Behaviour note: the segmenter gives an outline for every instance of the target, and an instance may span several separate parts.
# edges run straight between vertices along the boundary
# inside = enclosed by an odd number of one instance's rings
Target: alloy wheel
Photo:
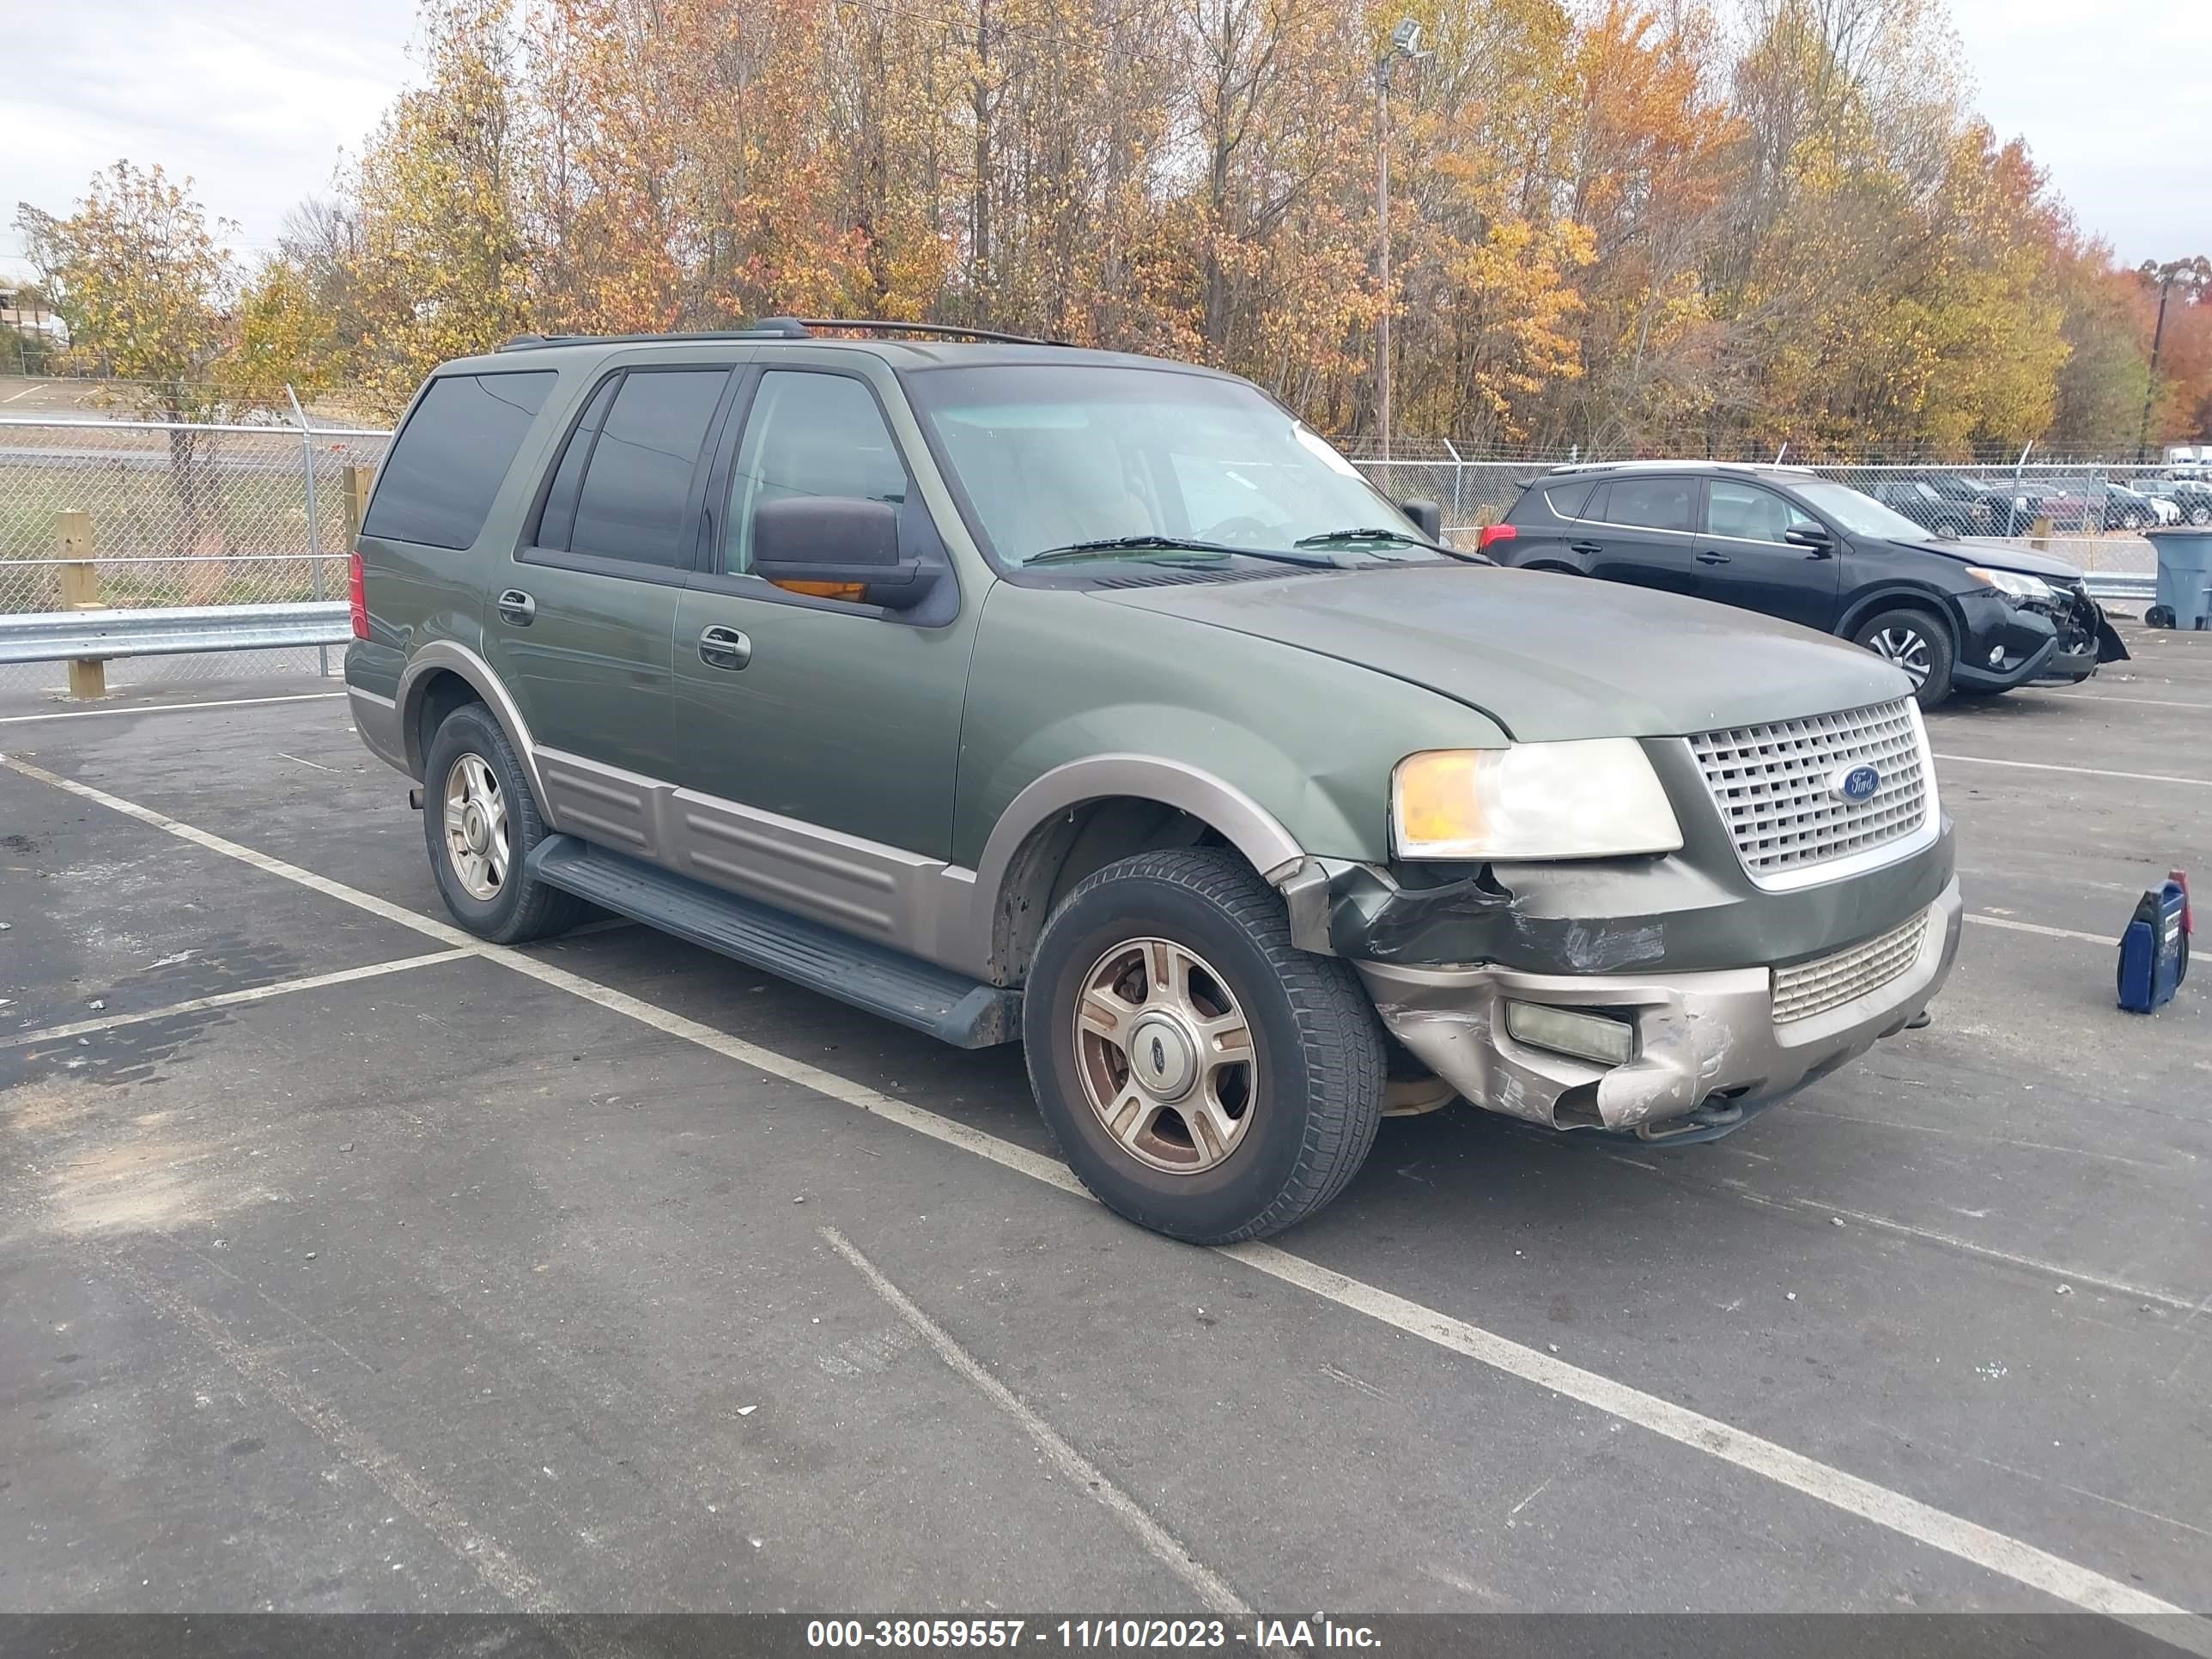
[[[1925,684],[1931,667],[1928,641],[1917,630],[1903,627],[1889,627],[1874,635],[1867,642],[1877,654],[1905,671],[1917,690]]]
[[[1170,940],[1149,938],[1124,941],[1101,955],[1085,975],[1073,1018],[1077,1071],[1087,1103],[1110,1136],[1129,1154],[1154,1170],[1193,1176],[1218,1167],[1240,1146],[1252,1121],[1259,1080],[1252,1026],[1223,976],[1196,952]]]
[[[447,853],[455,874],[470,896],[482,902],[495,899],[506,885],[510,861],[510,839],[505,799],[495,775],[481,756],[465,752],[456,760],[447,775],[443,793],[443,822]]]

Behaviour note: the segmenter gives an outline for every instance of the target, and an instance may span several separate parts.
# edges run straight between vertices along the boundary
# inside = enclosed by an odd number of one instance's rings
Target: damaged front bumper
[[[1703,971],[1577,975],[1530,974],[1501,967],[1356,963],[1389,1031],[1419,1059],[1474,1104],[1554,1128],[1599,1128],[1650,1133],[1671,1121],[1766,1103],[1823,1077],[1915,1019],[1941,988],[1956,952],[1961,914],[1959,884],[1952,879],[1932,902],[1885,933],[1800,963]],[[1506,1002],[1605,1012],[1633,1027],[1635,1050],[1626,1063],[1609,1066],[1523,1042],[1507,1031]],[[1870,979],[1869,989],[1838,1002],[1856,974]]]

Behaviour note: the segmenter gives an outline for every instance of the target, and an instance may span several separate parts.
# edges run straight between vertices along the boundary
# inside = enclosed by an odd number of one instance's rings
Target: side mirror
[[[901,558],[897,508],[888,503],[860,498],[800,496],[767,501],[754,510],[751,574],[779,586],[902,610],[921,603],[935,584],[920,561]]]
[[[1415,498],[1399,502],[1400,509],[1431,542],[1441,543],[1443,532],[1441,505],[1431,500]]]
[[[1818,556],[1826,556],[1832,552],[1834,544],[1832,537],[1825,528],[1808,526],[1790,526],[1783,532],[1783,539],[1788,544],[1805,548]]]

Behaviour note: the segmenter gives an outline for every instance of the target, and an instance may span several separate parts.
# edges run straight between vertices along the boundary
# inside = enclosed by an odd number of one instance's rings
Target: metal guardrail
[[[2093,598],[2107,604],[2148,603],[2155,597],[2156,578],[2154,574],[2130,573],[2112,571],[2093,571],[2086,574],[2087,585]]]
[[[85,610],[0,616],[0,664],[21,664],[334,645],[352,638],[349,605],[342,601],[216,606]]]

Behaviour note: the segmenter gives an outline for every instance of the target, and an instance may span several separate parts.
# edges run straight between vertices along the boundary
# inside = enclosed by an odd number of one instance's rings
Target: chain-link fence
[[[380,464],[391,434],[382,430],[289,425],[204,425],[15,416],[0,419],[0,614],[60,609],[63,567],[88,556],[61,544],[64,514],[87,514],[101,602],[119,606],[252,604],[343,596],[346,470]],[[2043,549],[2087,571],[2150,573],[2156,560],[2140,532],[2162,522],[2212,524],[2212,477],[2203,466],[2094,461],[1948,465],[1923,463],[1825,465],[1784,459],[1870,495],[1933,533]],[[1345,446],[1365,474],[1392,498],[1438,501],[1447,530],[1470,543],[1480,526],[1503,519],[1526,482],[1579,453],[1475,459],[1447,441],[1400,439],[1384,462],[1354,441]],[[328,654],[309,650],[117,662],[117,680],[205,678],[325,667]],[[59,686],[64,665],[0,665],[0,687]]]
[[[380,463],[390,434],[375,430],[0,418],[0,614],[60,610],[64,566],[89,563],[96,574],[100,602],[118,607],[236,605],[343,598],[344,592],[346,470]],[[256,672],[319,670],[325,654],[309,650],[117,662],[116,679],[218,678]],[[0,687],[60,685],[63,664],[0,666]],[[73,521],[89,530],[89,548],[63,542]]]

